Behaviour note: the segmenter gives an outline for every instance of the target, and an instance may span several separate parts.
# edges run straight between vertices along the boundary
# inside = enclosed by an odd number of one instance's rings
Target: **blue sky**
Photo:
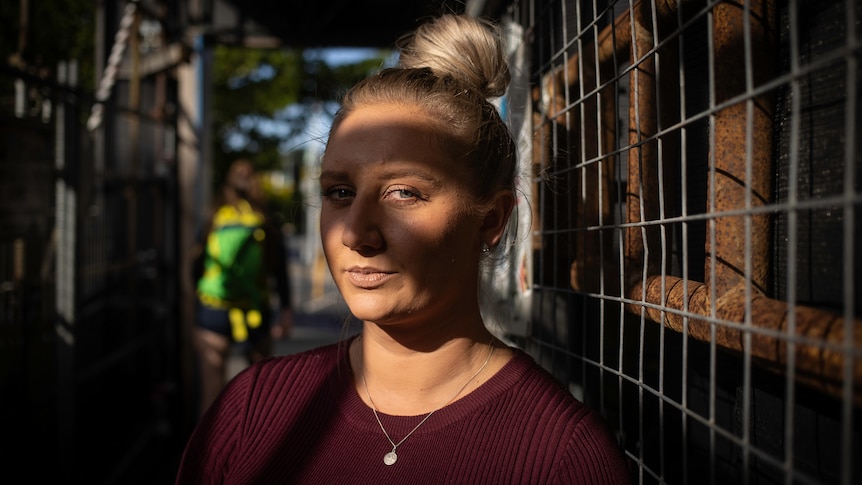
[[[371,48],[328,48],[319,50],[327,64],[334,65],[340,65],[359,62],[365,59],[379,55],[381,49]]]

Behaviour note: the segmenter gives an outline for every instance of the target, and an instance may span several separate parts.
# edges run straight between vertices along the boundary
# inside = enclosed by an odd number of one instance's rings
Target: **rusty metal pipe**
[[[769,219],[755,210],[769,202],[772,179],[772,123],[774,103],[769,93],[723,107],[714,117],[714,136],[711,152],[715,169],[709,184],[715,205],[707,209],[714,217],[715,244],[706,242],[706,275],[716,275],[706,283],[689,281],[687,288],[679,277],[661,276],[661,269],[654,259],[663,249],[648,226],[627,229],[624,252],[627,297],[634,302],[627,305],[629,311],[638,314],[644,309],[647,318],[680,332],[688,317],[688,334],[699,341],[711,341],[714,324],[716,344],[733,351],[745,352],[745,334],[751,333],[751,356],[762,366],[780,372],[786,369],[788,348],[793,344],[796,380],[829,394],[840,396],[845,358],[840,349],[850,338],[854,348],[862,348],[862,321],[854,320],[852,335],[844,335],[845,321],[833,313],[766,298],[769,240]],[[641,57],[653,48],[652,36],[663,39],[663,27],[677,18],[677,9],[691,2],[657,1],[655,10],[660,33],[651,32],[649,1],[636,2],[634,10],[621,15],[600,33],[594,47],[601,69],[627,58],[633,65],[629,142],[632,147],[629,159],[627,206],[628,222],[658,220],[657,150],[650,141],[656,133],[655,62]],[[714,7],[716,72],[714,104],[721,105],[745,93],[748,85],[737,73],[750,69],[754,87],[771,78],[776,26],[774,0],[751,2],[747,16],[740,5],[724,1]],[[544,76],[533,97],[547,118],[565,126],[567,122],[566,92],[578,86],[581,78],[578,55],[570,57],[565,65]],[[571,285],[576,289],[586,289],[583,273],[590,271],[575,262],[571,268]],[[854,396],[862,396],[862,359],[853,363]],[[750,19],[749,29],[751,52],[747,68],[744,41],[746,19]],[[749,216],[722,216],[723,211],[753,210]],[[602,137],[611,140],[616,136],[613,127],[602,127]],[[788,317],[792,310],[796,332],[786,335]],[[642,279],[645,258],[648,278]],[[745,246],[746,237],[751,239],[747,250]],[[655,248],[647,258],[645,251]],[[750,259],[746,269],[746,251]],[[612,182],[603,180],[605,188]]]
[[[660,216],[659,210],[658,155],[657,143],[654,139],[657,132],[656,66],[655,55],[648,55],[654,45],[654,40],[648,2],[641,2],[635,10],[630,34],[634,40],[631,51],[631,63],[633,67],[630,74],[629,142],[628,181],[625,197],[628,223],[634,223],[659,220]],[[660,272],[661,241],[658,226],[637,226],[626,229],[624,262],[627,287],[643,277],[645,263],[647,274],[655,274]]]
[[[715,324],[715,343],[733,351],[745,352],[745,336],[750,333],[750,352],[755,361],[767,368],[779,372],[786,369],[788,348],[793,345],[796,381],[839,398],[842,391],[845,359],[854,359],[840,350],[850,340],[855,348],[862,348],[862,321],[854,320],[853,335],[844,335],[845,322],[839,315],[809,307],[795,306],[766,297],[769,242],[769,221],[766,215],[721,216],[721,212],[743,209],[753,210],[768,203],[772,179],[772,123],[774,104],[770,93],[752,98],[750,107],[744,100],[722,109],[714,117],[715,136],[712,151],[715,168],[710,184],[715,204],[707,210],[718,216],[713,220],[714,246],[708,239],[706,249],[706,274],[715,274],[708,284],[689,281],[687,291],[682,279],[651,272],[646,281],[635,281],[626,293],[631,300],[642,301],[647,305],[629,304],[627,309],[636,314],[645,309],[646,317],[677,331],[683,331],[684,319],[688,317],[688,334],[695,339],[708,342],[713,339],[712,328]],[[752,46],[750,64],[746,66],[743,38],[745,17],[740,5],[723,2],[715,7],[715,43],[717,64],[714,102],[721,104],[745,93],[747,85],[736,73],[751,70],[755,87],[773,76],[772,51],[775,41],[774,0],[751,3],[749,32]],[[862,405],[862,361],[855,359],[852,369],[855,402]],[[787,320],[792,310],[796,332],[787,336]],[[635,272],[641,268],[636,254],[626,259],[636,264],[626,272]],[[637,241],[625,251],[639,250]],[[750,229],[746,229],[745,216],[750,218]],[[642,175],[630,167],[630,185],[632,174]],[[745,247],[745,238],[750,238],[749,248]],[[746,252],[751,259],[746,269]],[[634,210],[630,205],[629,214],[632,218]],[[723,325],[719,322],[728,322],[736,325]]]
[[[714,279],[710,283],[718,295],[749,280],[757,292],[766,293],[769,243],[769,219],[767,215],[733,216],[719,216],[725,210],[755,209],[768,203],[771,194],[772,172],[772,122],[774,111],[773,95],[769,93],[752,98],[753,110],[744,100],[724,108],[714,116],[714,142],[712,148],[714,159],[714,176],[710,178],[711,193],[714,200],[713,213],[719,215],[712,223],[716,245],[707,238],[705,269],[707,276],[714,269]],[[719,105],[746,92],[746,79],[740,72],[751,72],[754,86],[762,84],[774,75],[773,65],[776,29],[774,0],[751,1],[747,17],[741,4],[723,2],[714,7],[715,83],[715,103]],[[751,61],[747,67],[744,40],[746,19],[749,25]],[[746,272],[746,253],[752,258],[750,266]],[[750,219],[750,231],[746,233],[746,218]],[[746,251],[746,240],[750,241],[750,250]]]
[[[682,332],[688,317],[687,330],[690,337],[707,342],[712,340],[711,326],[715,325],[715,343],[727,349],[740,352],[745,352],[745,333],[751,333],[750,355],[767,368],[779,372],[786,368],[790,342],[794,343],[796,380],[812,388],[837,397],[842,393],[845,360],[854,358],[839,351],[849,338],[854,342],[854,348],[862,347],[862,321],[854,320],[853,335],[844,335],[844,319],[834,313],[801,306],[792,306],[784,302],[771,299],[759,294],[754,296],[749,303],[751,316],[746,315],[746,298],[744,285],[726,290],[714,303],[710,301],[710,289],[707,284],[689,281],[687,288],[683,279],[671,276],[651,276],[643,283],[632,288],[632,295],[646,294],[645,301],[651,305],[661,305],[664,309],[645,306],[646,317],[655,322],[662,322],[668,328]],[[862,359],[854,359],[852,374],[856,405],[862,404]],[[788,335],[787,323],[792,311],[795,321],[795,333]],[[638,314],[644,306],[631,303],[627,309]],[[707,319],[714,307],[715,321]],[[749,319],[752,323],[751,329],[743,327]],[[719,322],[729,322],[737,325],[726,325]]]
[[[565,93],[570,89],[576,86],[580,77],[578,55],[572,55],[563,67],[555,69],[543,76],[541,84],[541,108],[547,116],[552,117],[559,123],[564,124],[566,107],[565,102]],[[631,14],[627,12],[618,16],[613,23],[603,28],[597,36],[595,50],[597,54],[599,64],[603,66],[614,64],[615,59],[628,59],[632,41]],[[685,0],[679,1],[665,0],[656,2],[657,25],[669,27],[678,19],[678,9],[691,4],[696,4],[695,0]],[[633,7],[634,11],[648,12],[651,6],[651,2],[646,0],[638,0]],[[534,92],[534,100],[539,102],[539,97]]]

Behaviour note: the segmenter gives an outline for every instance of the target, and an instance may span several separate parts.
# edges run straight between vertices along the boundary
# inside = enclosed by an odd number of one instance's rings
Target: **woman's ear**
[[[489,206],[489,210],[485,213],[480,230],[480,235],[481,241],[489,247],[494,247],[498,244],[502,237],[508,221],[514,207],[515,201],[514,193],[510,190],[500,190],[493,195]]]

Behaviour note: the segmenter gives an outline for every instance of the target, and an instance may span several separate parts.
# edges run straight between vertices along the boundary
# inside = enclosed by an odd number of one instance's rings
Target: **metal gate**
[[[76,88],[77,64],[70,60],[49,73],[7,67],[0,74],[2,109],[0,124],[3,146],[0,156],[0,375],[0,406],[4,430],[0,435],[0,452],[6,464],[42,462],[26,472],[29,479],[84,481],[88,483],[153,483],[153,475],[161,466],[172,467],[177,454],[173,447],[179,416],[175,397],[178,393],[177,256],[177,178],[175,166],[175,81],[163,70],[146,71],[132,61],[117,66],[109,96],[95,100]],[[111,2],[105,2],[108,46],[126,21],[134,33],[146,18],[138,12],[122,12]],[[147,51],[136,34],[129,36],[133,57]],[[87,129],[94,101],[100,101],[101,118]]]
[[[860,149],[862,28],[862,3],[857,0],[805,1],[625,1],[523,0],[510,3],[505,17],[523,33],[515,39],[530,56],[515,69],[526,74],[530,120],[520,132],[532,212],[532,236],[529,242],[531,318],[524,334],[514,336],[577,395],[604,414],[624,446],[640,483],[854,483],[862,479],[859,411],[862,394],[862,256],[857,249],[862,231],[862,153]]]

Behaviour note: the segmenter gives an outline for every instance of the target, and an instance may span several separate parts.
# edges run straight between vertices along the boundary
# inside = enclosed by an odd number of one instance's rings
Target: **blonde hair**
[[[346,93],[331,128],[335,130],[346,116],[359,107],[381,104],[394,104],[417,108],[437,122],[436,126],[444,130],[447,140],[456,140],[456,144],[440,147],[465,163],[473,179],[478,201],[501,189],[513,190],[517,160],[516,146],[507,126],[489,99],[503,95],[510,81],[510,77],[499,30],[492,22],[464,15],[447,14],[436,18],[396,42],[400,52],[399,67],[383,70],[359,83]]]
[[[415,31],[400,38],[397,43],[400,51],[400,65],[405,68],[418,68],[427,67],[440,75],[448,74],[471,86],[484,98],[502,97],[510,81],[510,75],[505,57],[499,29],[489,21],[467,16],[445,15],[421,26]]]

